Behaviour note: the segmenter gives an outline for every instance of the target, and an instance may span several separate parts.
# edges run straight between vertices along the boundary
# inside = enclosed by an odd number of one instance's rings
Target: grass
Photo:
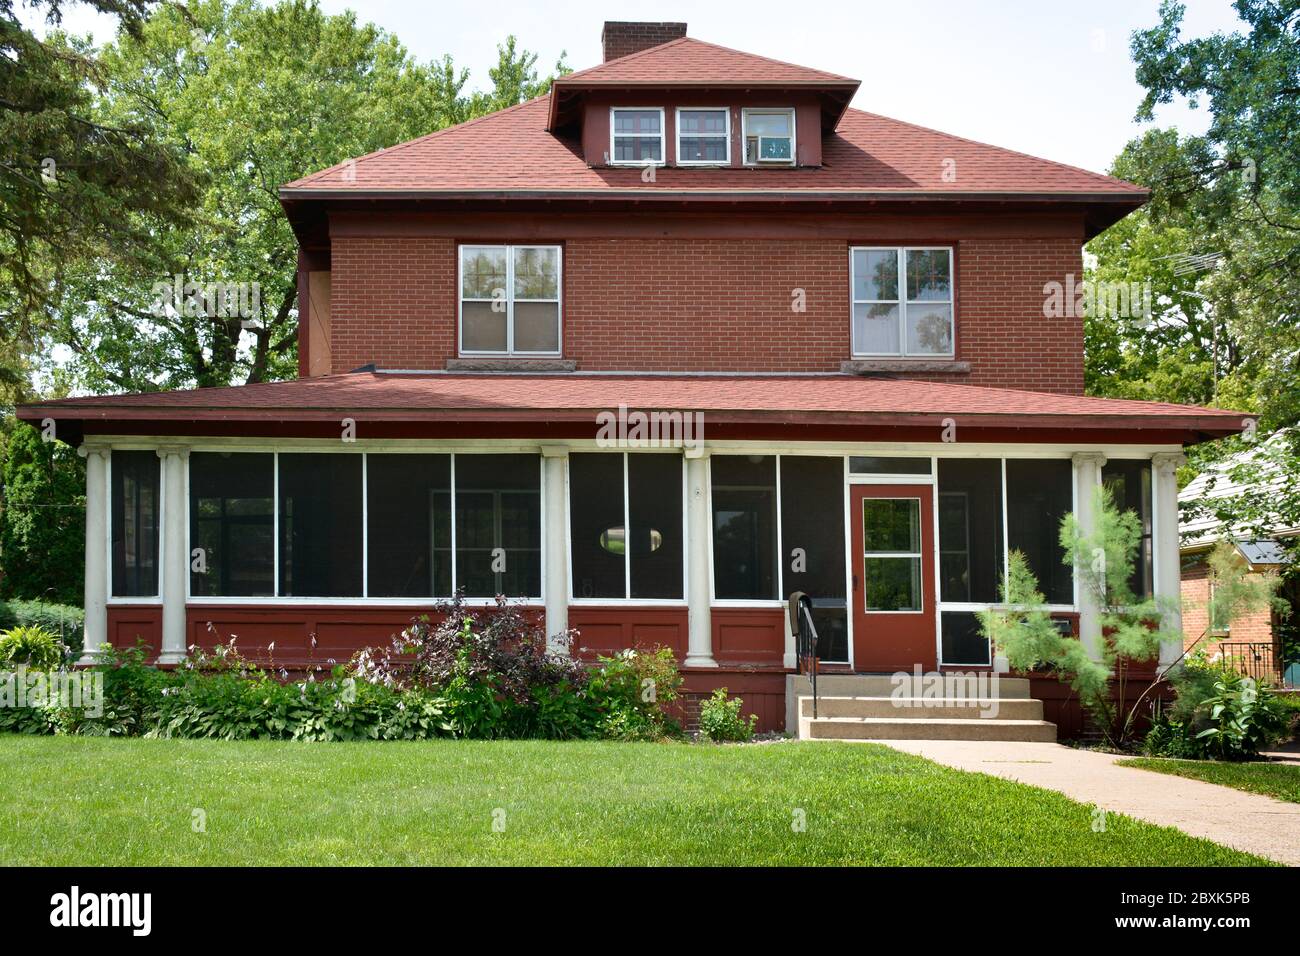
[[[1257,762],[1241,763],[1165,759],[1161,758],[1135,758],[1119,762],[1123,765],[1195,779],[1240,790],[1264,795],[1288,802],[1300,803],[1300,765],[1294,764]]]
[[[526,741],[324,744],[0,736],[0,865],[515,864],[926,865],[1260,865],[1267,861],[1171,830],[1110,814],[1104,832],[1094,832],[1092,809],[1058,794],[979,774],[957,771],[877,745],[794,743],[739,747]],[[493,832],[493,814],[503,809],[504,832]],[[205,832],[195,832],[196,809],[205,817]],[[795,832],[796,811],[802,811],[807,829]]]

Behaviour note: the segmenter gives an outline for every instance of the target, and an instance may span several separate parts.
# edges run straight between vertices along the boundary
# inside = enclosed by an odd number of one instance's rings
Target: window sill
[[[473,358],[451,358],[446,361],[445,370],[450,371],[506,371],[529,372],[574,372],[577,367],[577,360],[556,358],[475,357]]]
[[[841,372],[845,374],[899,373],[924,372],[957,373],[968,373],[972,370],[969,362],[946,359],[857,359],[841,362]]]

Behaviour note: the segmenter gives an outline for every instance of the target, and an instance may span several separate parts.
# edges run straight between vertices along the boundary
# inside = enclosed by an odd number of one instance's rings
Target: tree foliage
[[[1234,5],[1247,30],[1197,39],[1182,38],[1183,5],[1165,0],[1155,27],[1134,33],[1131,46],[1138,81],[1147,89],[1136,118],[1151,121],[1156,106],[1183,97],[1210,110],[1211,124],[1205,136],[1180,136],[1176,130],[1152,130],[1127,145],[1111,172],[1151,188],[1150,204],[1094,240],[1088,250],[1098,258],[1095,279],[1150,281],[1156,305],[1150,326],[1123,322],[1102,313],[1087,321],[1087,382],[1095,394],[1207,403],[1262,413],[1266,429],[1300,420],[1300,164],[1300,3],[1240,0]]]
[[[0,556],[4,570],[0,591],[5,597],[44,600],[80,606],[83,592],[85,527],[84,464],[72,448],[60,442],[45,441],[35,428],[21,423],[10,436],[3,469],[5,506],[0,514]]]
[[[183,223],[156,230],[144,256],[124,261],[112,255],[85,257],[63,278],[55,325],[44,344],[69,346],[74,356],[69,367],[49,366],[52,381],[98,392],[226,385],[291,377],[296,374],[296,241],[279,202],[278,187],[309,173],[405,141],[546,91],[551,77],[538,78],[535,54],[518,48],[512,36],[499,49],[490,93],[465,93],[468,74],[447,56],[426,64],[415,60],[395,36],[348,13],[327,16],[314,0],[286,0],[266,8],[251,0],[200,0],[185,7],[160,6],[133,31],[125,31],[102,52],[103,91],[95,100],[96,117],[105,124],[139,127],[183,157],[187,173],[203,184]],[[215,289],[236,290],[246,308],[216,308],[201,297]]]
[[[1088,602],[1099,609],[1100,638],[1092,647],[1080,637],[1060,633],[1053,623],[1036,579],[1020,551],[1011,552],[1002,589],[1003,605],[977,613],[982,631],[1015,670],[1027,672],[1047,665],[1073,689],[1109,742],[1120,747],[1130,742],[1141,703],[1156,683],[1152,681],[1133,705],[1127,704],[1126,675],[1131,664],[1158,661],[1162,643],[1193,647],[1214,637],[1214,628],[1224,628],[1243,615],[1271,606],[1278,583],[1276,576],[1249,574],[1229,544],[1217,545],[1209,560],[1213,585],[1207,614],[1212,626],[1187,646],[1182,631],[1171,626],[1173,605],[1135,596],[1129,584],[1141,541],[1141,522],[1135,512],[1118,509],[1109,490],[1103,487],[1094,492],[1094,527],[1086,529],[1073,513],[1063,519],[1059,538]],[[1168,672],[1168,667],[1159,670],[1156,682]]]
[[[187,174],[182,150],[158,137],[150,125],[125,117],[108,118],[98,113],[96,101],[109,87],[105,63],[87,42],[67,37],[56,29],[43,41],[18,21],[13,0],[0,0],[0,195],[0,377],[10,393],[22,393],[25,380],[23,356],[45,330],[66,270],[70,262],[105,256],[129,263],[144,255],[154,231],[186,221],[195,195],[195,184]],[[154,0],[85,0],[94,9],[118,17],[126,34],[140,31]],[[53,26],[59,23],[63,5],[57,0],[35,0],[26,4],[44,13]]]

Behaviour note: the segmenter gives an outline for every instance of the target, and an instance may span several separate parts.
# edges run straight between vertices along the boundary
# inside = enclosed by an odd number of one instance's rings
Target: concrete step
[[[977,718],[982,719],[1043,720],[1043,703],[1037,699],[961,698],[939,700],[910,697],[904,698],[882,697],[826,697],[819,694],[817,705],[817,717],[894,718],[920,720]],[[799,715],[804,718],[813,718],[813,700],[811,696],[799,697]]]
[[[933,740],[1020,741],[1052,742],[1056,740],[1056,724],[1040,720],[990,719],[975,718],[918,720],[904,718],[820,717],[801,720],[801,737],[809,739],[862,740],[890,739]]]
[[[890,697],[898,687],[907,697],[923,697],[936,691],[935,677],[922,675],[919,679],[913,675],[900,676],[867,674],[820,674],[818,680],[818,697]],[[938,696],[953,697],[995,697],[1003,699],[1030,699],[1030,683],[1028,679],[998,676],[995,683],[989,672],[945,674],[943,689]],[[804,674],[787,675],[787,692],[798,696],[811,695],[810,681]]]

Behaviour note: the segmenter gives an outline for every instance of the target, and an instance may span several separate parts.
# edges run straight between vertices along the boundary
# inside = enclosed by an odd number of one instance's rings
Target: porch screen
[[[682,458],[676,454],[581,453],[569,456],[571,558],[575,598],[682,600],[684,567]]]
[[[1151,464],[1149,460],[1108,460],[1102,469],[1102,482],[1111,492],[1116,506],[1122,511],[1132,511],[1138,516],[1141,528],[1138,556],[1129,581],[1129,586],[1135,596],[1141,600],[1153,595],[1153,541]]]
[[[511,597],[541,597],[541,532],[540,457],[536,455],[493,455],[463,454],[455,457],[456,517],[456,585],[463,588],[467,597],[491,597],[501,594]]]
[[[626,597],[626,559],[624,535],[624,454],[592,453],[569,455],[570,531],[573,594],[575,598],[602,598],[621,599]]]
[[[111,456],[112,518],[112,595],[117,596],[157,596],[158,590],[159,510],[160,460],[156,452],[151,451],[114,451]]]
[[[938,538],[940,553],[940,600],[949,603],[996,602],[1004,567],[1002,515],[1002,469],[1000,459],[940,459],[938,466]]]
[[[1007,498],[1007,520],[1009,547],[1022,552],[1049,604],[1073,605],[1073,572],[1059,541],[1061,521],[1073,508],[1073,467],[1069,460],[1008,460],[1006,464]]]
[[[710,460],[712,503],[714,586],[717,599],[777,599],[777,573],[776,460],[774,456],[714,455]]]
[[[194,452],[189,456],[191,593],[196,596],[248,597],[274,595],[274,455],[267,453]]]
[[[679,454],[628,454],[628,511],[630,519],[629,555],[631,578],[631,595],[632,599],[679,600],[684,597],[683,484],[683,460]]]
[[[381,597],[448,597],[452,594],[450,456],[434,454],[368,454],[367,459],[367,538],[369,595]]]
[[[362,595],[362,550],[361,491],[362,459],[360,454],[330,453],[322,454],[279,454],[280,596],[357,597]]]
[[[783,581],[784,598],[794,591],[805,591],[813,601],[813,617],[818,636],[818,657],[827,662],[848,662],[844,519],[845,484],[842,457],[782,456],[780,460]]]

